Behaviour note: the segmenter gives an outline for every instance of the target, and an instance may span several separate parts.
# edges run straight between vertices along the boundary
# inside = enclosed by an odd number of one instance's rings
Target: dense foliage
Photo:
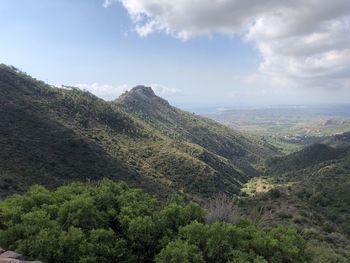
[[[109,180],[103,180],[98,185],[76,183],[61,187],[52,192],[41,186],[34,186],[24,195],[14,195],[0,202],[0,245],[6,248],[18,251],[34,259],[40,259],[47,263],[56,262],[157,262],[192,263],[207,262],[309,262],[310,259],[305,251],[306,243],[294,229],[280,226],[268,231],[260,229],[250,223],[242,221],[239,225],[218,222],[209,224],[204,223],[205,210],[195,203],[185,203],[179,198],[173,198],[164,205],[159,204],[156,199],[140,190],[128,188],[125,183],[116,183]]]

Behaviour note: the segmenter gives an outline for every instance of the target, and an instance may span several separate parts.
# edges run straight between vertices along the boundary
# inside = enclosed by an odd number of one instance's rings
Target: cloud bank
[[[350,0],[342,0],[323,1],[317,0],[253,0],[247,1],[239,0],[106,0],[103,5],[107,7],[114,2],[119,2],[125,7],[132,20],[136,32],[143,37],[155,32],[162,32],[185,41],[192,38],[202,36],[209,36],[214,33],[223,34],[229,36],[238,36],[245,40],[254,44],[261,54],[261,63],[257,72],[275,83],[287,83],[291,86],[333,88],[350,88]]]

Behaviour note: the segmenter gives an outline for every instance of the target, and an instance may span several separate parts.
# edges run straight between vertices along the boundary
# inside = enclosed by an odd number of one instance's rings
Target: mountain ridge
[[[32,182],[55,186],[74,180],[97,180],[104,176],[119,180],[124,180],[133,186],[141,187],[150,192],[167,195],[172,192],[180,192],[195,198],[206,198],[218,192],[237,193],[243,183],[253,176],[259,175],[259,171],[250,164],[258,165],[261,160],[257,158],[259,152],[272,154],[273,150],[257,139],[262,144],[255,148],[255,141],[214,122],[177,109],[158,96],[148,87],[138,86],[121,96],[119,100],[112,102],[103,101],[90,93],[74,88],[59,89],[48,85],[10,67],[2,65],[0,69],[0,103],[2,107],[0,114],[6,125],[1,126],[2,142],[5,147],[0,160],[0,177],[5,178],[1,186],[3,196],[10,193],[24,191]],[[32,158],[31,147],[37,150],[36,158]],[[211,138],[204,139],[207,131]],[[15,156],[9,162],[7,156]],[[26,151],[17,151],[25,146]],[[84,171],[79,171],[79,167],[84,167]],[[17,143],[11,145],[10,140]],[[37,165],[38,159],[42,165]]]

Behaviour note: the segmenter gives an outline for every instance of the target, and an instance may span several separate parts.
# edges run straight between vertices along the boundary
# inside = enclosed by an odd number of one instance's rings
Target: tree
[[[138,217],[130,221],[129,227],[127,232],[128,238],[130,241],[130,247],[137,258],[139,262],[152,262],[156,253],[160,251],[160,245],[158,241],[161,236],[161,230],[154,220],[149,216],[143,217]]]
[[[185,241],[180,240],[176,240],[169,243],[156,257],[155,262],[158,263],[204,263],[203,257],[200,250],[194,245],[190,245]]]

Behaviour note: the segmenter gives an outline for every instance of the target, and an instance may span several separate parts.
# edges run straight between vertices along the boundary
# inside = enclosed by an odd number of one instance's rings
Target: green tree
[[[203,257],[200,250],[194,245],[190,245],[185,241],[180,240],[176,240],[169,243],[156,257],[155,262],[158,263],[204,263]]]
[[[81,248],[82,253],[80,257],[80,263],[102,263],[119,262],[123,262],[126,260],[127,252],[127,245],[125,240],[116,236],[112,229],[93,229],[90,233],[87,241]]]
[[[144,217],[138,217],[134,219],[130,222],[129,227],[127,232],[128,238],[130,241],[130,247],[135,255],[136,255],[139,262],[151,262],[154,258],[155,254],[160,251],[160,246],[158,241],[160,237],[161,230],[153,219],[149,215]]]
[[[103,226],[103,227],[107,226],[107,223],[100,212],[97,209],[94,199],[86,194],[80,194],[68,201],[63,204],[58,212],[58,220],[65,229],[67,229],[71,226],[78,227],[83,229],[87,229],[96,228]]]

